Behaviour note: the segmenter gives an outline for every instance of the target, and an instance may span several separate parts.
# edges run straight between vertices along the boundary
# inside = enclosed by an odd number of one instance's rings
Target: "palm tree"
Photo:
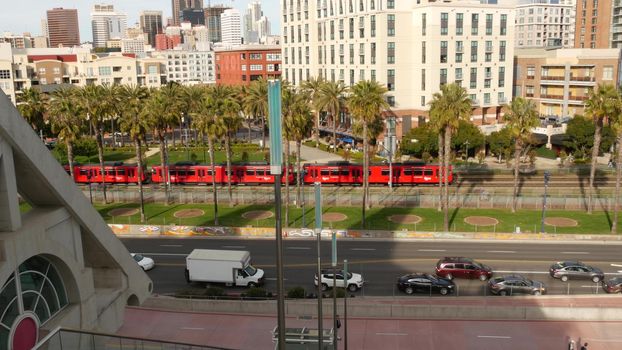
[[[449,232],[449,222],[448,209],[449,207],[448,174],[450,170],[451,145],[451,138],[453,133],[457,128],[460,120],[468,120],[472,112],[472,103],[465,89],[457,84],[454,83],[441,86],[441,92],[434,93],[433,98],[430,104],[430,116],[433,124],[442,127],[444,142],[443,151],[444,159],[442,168],[442,172],[444,185],[444,230]]]
[[[347,92],[347,88],[341,81],[335,82],[331,81],[327,81],[320,87],[317,106],[320,110],[324,110],[328,112],[331,117],[332,123],[334,152],[337,152],[337,141],[336,136],[337,120],[341,111],[346,106],[345,93]]]
[[[389,105],[384,96],[388,90],[385,86],[380,85],[377,81],[360,81],[351,88],[349,97],[346,104],[353,117],[363,124],[363,146],[364,156],[363,179],[362,223],[365,228],[365,213],[369,200],[369,181],[368,177],[369,167],[368,142],[368,128],[370,124],[373,124],[374,120],[385,111],[389,109]]]
[[[144,87],[135,85],[131,86],[122,86],[122,92],[120,125],[122,130],[128,132],[134,143],[135,151],[138,164],[138,178],[141,222],[144,223],[145,219],[143,189],[142,183],[143,169],[143,157],[141,149],[141,142],[145,137],[147,130],[149,130],[149,123],[143,111],[145,102],[149,96],[149,90]]]
[[[614,197],[614,217],[612,221],[611,231],[612,235],[617,233],[617,226],[619,214],[619,202],[622,173],[622,92],[617,91],[617,96],[615,106],[613,110],[614,113],[611,118],[610,123],[611,126],[616,135],[616,187]]]
[[[320,134],[319,129],[321,108],[320,110],[319,105],[320,90],[326,81],[321,77],[316,78],[312,77],[302,83],[302,88],[306,93],[308,97],[309,105],[314,108],[315,114],[315,124],[314,135],[315,139],[316,147],[319,147],[319,142]]]
[[[81,132],[82,122],[85,116],[85,112],[81,105],[76,102],[75,88],[63,88],[53,93],[49,103],[49,116],[53,132],[58,134],[58,138],[66,143],[67,150],[67,154],[71,178],[74,179],[74,168],[73,144],[79,137]]]
[[[103,131],[103,123],[107,113],[106,108],[108,107],[104,99],[105,94],[104,89],[101,85],[87,85],[84,87],[76,89],[76,96],[78,101],[86,114],[86,118],[90,124],[90,128],[95,132],[95,139],[98,151],[98,158],[100,167],[101,179],[101,183],[103,190],[103,197],[104,203],[107,203],[107,199],[104,160]]]
[[[599,84],[596,90],[592,90],[586,103],[585,113],[587,117],[592,118],[595,125],[594,139],[592,151],[590,175],[589,184],[588,213],[592,214],[592,204],[594,188],[594,181],[597,163],[597,158],[599,154],[601,141],[601,132],[605,119],[614,117],[614,113],[617,102],[617,92],[614,86],[609,84],[603,85]]]
[[[204,86],[200,85],[194,85],[192,86],[182,86],[182,94],[181,92],[182,100],[181,106],[182,110],[179,113],[183,113],[186,117],[190,119],[190,124],[192,124],[192,113],[198,110],[202,100],[204,93]],[[192,137],[194,138],[195,133],[191,132]]]
[[[519,97],[513,99],[509,106],[505,106],[506,110],[504,118],[507,123],[506,127],[508,127],[514,139],[514,156],[515,160],[514,169],[514,186],[512,208],[512,213],[516,212],[516,208],[518,197],[518,182],[520,159],[524,146],[532,133],[531,130],[539,125],[539,119],[535,104],[530,100]]]
[[[291,140],[295,141],[296,147],[296,203],[299,208],[301,205],[301,183],[302,179],[301,156],[301,146],[303,140],[310,136],[311,132],[313,131],[314,123],[311,107],[308,103],[308,97],[305,92],[297,92],[294,100],[290,107],[291,116],[284,121],[284,129]]]
[[[38,88],[35,87],[22,90],[22,93],[17,95],[17,107],[20,113],[36,132],[40,132],[44,126],[44,118],[48,102],[46,97]]]
[[[243,108],[245,113],[259,119],[261,123],[262,133],[262,149],[265,148],[266,142],[265,128],[266,124],[266,117],[268,114],[268,82],[264,79],[261,78],[252,82],[246,91],[247,92],[243,100]]]
[[[105,116],[105,120],[111,120],[111,132],[113,136],[113,147],[117,146],[116,145],[116,139],[114,123],[119,117],[121,94],[120,96],[121,89],[121,85],[114,85],[106,84],[101,86],[102,92],[101,98],[104,105]],[[124,147],[125,141],[122,134],[121,137],[121,146]]]

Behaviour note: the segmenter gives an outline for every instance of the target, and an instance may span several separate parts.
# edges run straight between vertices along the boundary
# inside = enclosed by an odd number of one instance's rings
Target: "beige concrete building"
[[[612,84],[618,87],[621,80],[620,71],[621,57],[619,49],[560,49],[556,50],[534,49],[517,49],[515,60],[514,95],[534,100],[542,117],[560,120],[573,117],[578,114],[583,114],[585,105],[589,92],[599,84]]]
[[[517,5],[516,13],[515,36],[515,48],[541,47],[559,47],[570,48],[574,47],[576,0],[531,0],[531,2]]]
[[[457,82],[466,88],[473,102],[473,121],[479,123],[495,123],[501,114],[501,106],[511,98],[511,86],[514,33],[514,9],[510,6],[483,4],[478,1],[446,1],[442,2],[411,0],[389,1],[348,1],[338,0],[293,2],[281,0],[284,78],[297,85],[311,77],[322,76],[329,80],[342,81],[347,85],[352,85],[361,80],[377,80],[389,88],[387,99],[398,118],[398,135],[426,120],[430,101],[442,84]]]

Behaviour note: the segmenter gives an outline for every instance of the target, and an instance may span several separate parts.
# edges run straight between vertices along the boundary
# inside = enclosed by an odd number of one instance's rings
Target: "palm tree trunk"
[[[516,212],[517,203],[518,199],[518,180],[519,176],[520,156],[522,147],[522,143],[518,138],[515,142],[514,159],[515,159],[514,163],[514,175],[513,192],[512,209],[512,213]]]
[[[175,130],[174,125],[171,127],[172,131],[172,138],[173,148],[176,148],[176,143]]]
[[[138,161],[138,182],[139,189],[140,211],[140,215],[141,223],[145,223],[144,201],[143,192],[142,175],[143,171],[142,167],[143,163],[140,141],[138,137],[134,137],[134,143],[135,147],[136,157]]]
[[[320,147],[319,146],[320,140],[320,132],[319,128],[320,122],[320,112],[318,111],[316,111],[315,116],[315,138],[316,148]]]
[[[366,229],[366,219],[367,197],[368,175],[368,159],[367,155],[368,151],[367,144],[367,123],[363,120],[363,150],[364,154],[363,171],[363,189],[362,212],[362,219],[363,229]]]
[[[265,149],[266,145],[265,125],[265,117],[263,116],[261,116],[261,120],[262,134],[262,150]]]
[[[616,235],[617,231],[618,216],[619,208],[620,186],[622,174],[622,132],[617,137],[617,145],[616,168],[616,187],[614,197],[614,216],[612,224],[611,233]]]
[[[232,175],[231,168],[231,157],[230,138],[230,134],[227,132],[225,136],[225,149],[226,153],[227,171],[227,177],[229,202],[229,206],[233,208],[234,205],[232,197],[232,191],[231,182],[233,174]]]
[[[333,123],[333,140],[332,140],[334,148],[333,147],[333,152],[337,153],[337,147],[336,130],[336,117],[333,112],[332,119]]]
[[[443,131],[439,132],[438,141],[439,142],[438,146],[439,150],[438,157],[439,172],[438,176],[439,180],[439,196],[438,211],[441,212],[444,206],[443,197],[443,185],[444,173],[445,169],[443,165],[444,163],[444,136]]]
[[[165,197],[166,205],[170,204],[168,181],[169,174],[166,154],[167,151],[165,145],[165,131],[161,130],[157,130],[157,134],[159,141],[160,157],[162,173],[163,181],[165,189]]]
[[[252,125],[252,120],[249,116],[248,121],[248,139],[249,145],[252,141],[251,127]]]
[[[301,170],[302,172],[301,165],[301,141],[297,139],[296,144],[296,194],[297,192],[296,201],[297,205],[299,208],[302,206],[301,193],[301,175],[302,177]],[[303,214],[301,215],[304,215],[304,211]]]
[[[103,199],[104,205],[108,203],[107,199],[106,188],[105,175],[103,147],[103,136],[101,128],[97,125],[95,128],[95,134],[96,142],[98,150],[98,156],[100,165],[100,169],[102,176],[103,195]]]
[[[74,163],[73,146],[72,142],[68,140],[66,140],[66,144],[68,161],[69,165],[71,181],[75,181],[74,170]]]
[[[289,162],[290,144],[289,140],[285,137],[285,146],[284,150],[285,154],[285,191],[285,223],[287,227],[289,224],[289,205],[290,201],[289,180],[289,169],[290,171]]]
[[[208,135],[208,143],[209,151],[210,165],[212,176],[212,188],[213,192],[214,212],[214,225],[217,226],[219,225],[218,220],[218,196],[216,184],[216,176],[214,160],[214,147],[212,137]]]
[[[597,164],[597,158],[599,153],[601,140],[601,135],[602,123],[600,120],[595,123],[594,145],[593,143],[590,174],[589,185],[588,208],[588,213],[592,215],[593,207],[593,201],[594,183],[595,175]]]
[[[445,232],[449,232],[449,212],[448,214],[449,206],[448,179],[448,175],[450,163],[451,149],[451,127],[445,127],[445,133],[444,140],[445,144],[444,149],[444,176],[443,180],[445,189],[444,190],[444,228]]]

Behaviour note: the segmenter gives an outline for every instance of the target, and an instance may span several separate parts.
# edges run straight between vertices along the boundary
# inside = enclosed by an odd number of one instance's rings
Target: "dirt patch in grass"
[[[563,227],[576,227],[579,225],[578,221],[577,221],[573,219],[561,217],[548,217],[550,218],[545,218],[545,224],[550,226]]]
[[[344,214],[340,213],[326,213],[322,215],[322,220],[326,222],[339,222],[344,221],[348,219],[348,216]]]
[[[464,219],[464,221],[468,224],[476,226],[491,226],[499,224],[499,220],[495,218],[484,216],[469,216]]]
[[[422,221],[422,218],[416,215],[392,215],[388,217],[389,221],[400,224],[414,224],[418,223]]]
[[[262,220],[270,218],[274,216],[274,213],[270,211],[250,211],[242,214],[242,217],[246,219],[255,220]]]
[[[186,209],[182,210],[179,210],[174,213],[174,217],[179,218],[192,218],[199,217],[205,215],[204,211],[200,209]]]
[[[135,215],[139,213],[139,209],[137,208],[116,208],[118,209],[113,209],[107,212],[108,215],[112,217],[124,217],[131,216]]]

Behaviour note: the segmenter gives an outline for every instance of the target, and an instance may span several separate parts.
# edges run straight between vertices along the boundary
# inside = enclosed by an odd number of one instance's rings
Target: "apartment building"
[[[215,68],[215,53],[212,51],[205,51],[170,50],[158,52],[155,57],[163,59],[166,63],[167,81],[172,81],[177,82],[183,85],[208,84],[212,84],[216,83]]]
[[[280,46],[258,45],[243,45],[233,48],[215,48],[216,72],[216,84],[239,85],[249,85],[251,81],[261,78],[267,79],[277,79],[281,77],[281,50]]]
[[[576,0],[531,0],[531,2],[517,5],[516,11],[515,38],[515,47],[519,48],[534,47],[559,47],[570,48],[574,47],[574,40],[576,9]]]
[[[536,102],[540,116],[560,121],[584,113],[585,105],[589,93],[599,84],[612,84],[618,87],[621,81],[620,69],[621,57],[619,49],[560,49],[556,50],[534,49],[517,49],[515,60],[514,95],[530,99]]]
[[[473,102],[473,121],[477,123],[494,123],[501,116],[502,106],[511,96],[511,86],[514,33],[514,7],[491,4],[483,4],[478,1],[445,1],[441,2],[414,0],[387,1],[373,0],[334,0],[320,1],[304,0],[299,1],[281,0],[282,28],[282,48],[284,67],[284,78],[297,85],[308,78],[320,76],[333,81],[341,81],[350,86],[361,80],[376,80],[388,87],[387,101],[398,118],[398,135],[428,119],[429,103],[442,84],[456,82],[466,88]]]

